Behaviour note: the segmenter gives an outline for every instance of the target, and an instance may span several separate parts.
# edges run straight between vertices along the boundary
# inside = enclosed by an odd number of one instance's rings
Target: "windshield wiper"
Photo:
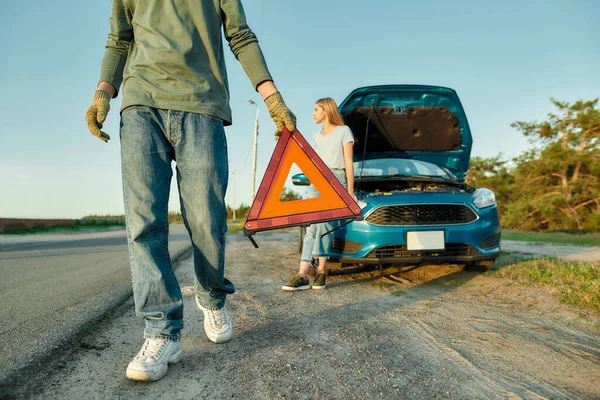
[[[429,179],[448,179],[442,176],[423,175],[419,174],[413,174],[415,175],[410,175],[410,177],[428,178]]]
[[[397,174],[393,175],[389,175],[385,177],[408,179],[406,180],[408,180],[416,178],[420,179],[436,181],[451,181],[451,179],[441,176],[434,176],[417,174],[405,175],[400,174]]]
[[[435,176],[415,174],[411,175],[396,174],[394,175],[369,175],[357,176],[356,178],[361,180],[370,179],[378,179],[395,178],[399,178],[407,180],[413,179],[415,178],[428,180],[449,181],[453,182],[451,179],[441,176]]]

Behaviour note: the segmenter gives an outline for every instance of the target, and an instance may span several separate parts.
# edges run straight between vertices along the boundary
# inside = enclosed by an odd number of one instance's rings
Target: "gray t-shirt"
[[[343,146],[346,144],[354,141],[353,135],[349,127],[344,125],[345,126],[337,126],[332,132],[325,136],[318,132],[314,136],[315,150],[320,157],[330,169],[345,169],[343,151]]]

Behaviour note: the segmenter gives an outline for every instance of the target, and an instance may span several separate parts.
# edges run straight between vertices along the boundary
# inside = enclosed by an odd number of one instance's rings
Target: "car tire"
[[[465,270],[469,271],[484,272],[488,271],[492,269],[494,265],[494,260],[487,260],[483,261],[479,261],[473,262],[466,264],[465,269]]]

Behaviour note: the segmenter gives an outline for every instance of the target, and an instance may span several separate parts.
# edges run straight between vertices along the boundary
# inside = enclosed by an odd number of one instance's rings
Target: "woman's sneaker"
[[[306,290],[311,288],[309,281],[301,274],[297,274],[299,275],[294,276],[286,285],[282,286],[282,290],[285,291],[293,291]]]
[[[181,357],[181,349],[180,342],[168,339],[159,338],[157,339],[147,339],[138,353],[129,364],[126,371],[127,378],[137,381],[156,381],[166,375],[169,363],[175,363],[179,361]]]
[[[326,275],[322,273],[318,273],[316,276],[312,286],[312,289],[318,290],[323,289],[326,287]]]

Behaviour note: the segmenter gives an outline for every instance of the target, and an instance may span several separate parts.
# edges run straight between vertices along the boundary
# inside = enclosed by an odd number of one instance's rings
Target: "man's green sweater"
[[[231,123],[231,111],[229,105],[229,93],[221,32],[222,28],[231,50],[244,69],[254,87],[264,81],[272,80],[256,37],[247,25],[243,8],[240,0],[112,0],[112,14],[110,18],[110,31],[102,64],[100,80],[109,82],[118,90],[123,83],[121,110],[132,105],[140,105],[205,114],[221,118],[227,126]]]

